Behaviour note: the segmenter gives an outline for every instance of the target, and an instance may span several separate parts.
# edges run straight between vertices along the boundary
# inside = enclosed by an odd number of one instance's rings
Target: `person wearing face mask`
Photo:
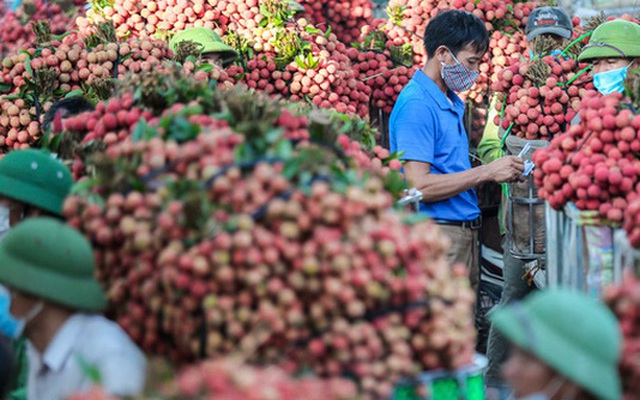
[[[593,66],[591,70],[594,86],[601,94],[605,95],[615,92],[623,92],[626,78],[630,68],[640,68],[638,61],[640,54],[640,25],[630,21],[618,19],[604,23],[594,30],[590,38],[588,45],[584,47],[579,56],[578,60],[582,62],[591,62]]]
[[[544,55],[533,54],[532,48],[535,40],[542,40],[555,39],[559,49],[552,50],[552,54],[560,53],[561,45],[573,36],[573,26],[569,15],[562,7],[536,7],[528,17],[525,31],[529,48],[530,60]],[[503,196],[498,212],[498,221],[503,247],[503,272],[504,284],[499,304],[504,305],[523,298],[535,290],[535,286],[521,278],[526,272],[525,265],[536,260],[516,258],[512,255],[507,240],[507,219],[509,207],[507,197]],[[506,396],[501,389],[504,385],[500,374],[501,366],[505,362],[507,354],[506,340],[494,329],[490,327],[487,343],[487,354],[489,365],[485,373],[485,381],[487,385],[487,400],[498,400]],[[505,153],[502,140],[507,131],[494,123],[494,118],[499,114],[494,105],[501,93],[496,93],[492,98],[482,139],[478,146],[478,154],[483,163],[487,164],[501,158]]]
[[[503,368],[503,374],[513,391],[513,399],[520,400],[621,400],[621,385],[618,368],[622,344],[622,337],[616,318],[604,304],[581,293],[564,289],[555,289],[536,292],[521,302],[516,302],[496,310],[489,315],[493,323],[512,344],[512,353]]]
[[[525,32],[529,49],[529,58],[532,59],[543,55],[533,53],[531,46],[537,38],[547,38],[554,39],[558,45],[558,49],[552,51],[551,55],[558,55],[564,41],[570,39],[573,33],[573,27],[571,19],[568,13],[563,9],[559,7],[544,6],[536,8],[532,11],[528,17]],[[491,99],[487,120],[482,139],[478,146],[478,154],[484,163],[489,163],[503,156],[503,151],[501,143],[500,127],[494,123],[494,117],[499,114],[495,107],[497,96],[502,94],[497,92]]]
[[[564,9],[557,7],[546,6],[535,8],[528,17],[525,32],[529,49],[529,58],[533,59],[542,55],[534,54],[531,46],[537,38],[550,38],[555,40],[558,45],[558,49],[551,51],[552,54],[557,55],[564,41],[570,39],[573,33],[573,27],[570,16]],[[495,107],[495,103],[500,92],[492,97],[486,124],[482,139],[478,146],[478,152],[480,157],[485,164],[494,161],[503,156],[503,150],[501,144],[501,140],[500,127],[494,123],[494,117],[499,114]]]
[[[402,154],[405,176],[408,182],[422,192],[423,200],[420,205],[420,212],[432,217],[440,226],[442,232],[452,240],[448,256],[449,263],[462,263],[470,269],[470,285],[476,291],[479,279],[478,260],[478,230],[481,226],[481,218],[474,187],[488,181],[507,182],[517,179],[524,170],[523,161],[516,157],[505,157],[487,165],[471,168],[467,133],[463,121],[465,106],[456,93],[469,90],[479,75],[478,67],[488,47],[489,39],[485,25],[479,18],[465,11],[454,10],[442,12],[430,21],[424,33],[424,39],[427,61],[421,70],[416,71],[412,79],[400,94],[390,117],[389,130],[391,151]]]
[[[563,8],[552,6],[546,6],[533,9],[527,18],[527,22],[525,30],[528,45],[532,44],[536,38],[549,38],[555,40],[559,48],[551,51],[550,55],[559,56],[561,52],[560,46],[573,35],[573,24],[569,15]],[[529,52],[529,58],[532,59],[540,55],[534,53],[530,47]]]
[[[144,386],[146,363],[143,354],[120,327],[99,314],[107,304],[104,292],[94,277],[94,256],[91,246],[81,233],[59,220],[45,217],[38,217],[25,220],[13,228],[0,244],[0,282],[6,286],[11,294],[10,313],[23,324],[27,342],[28,371],[26,396],[27,400],[58,400],[88,389],[95,384],[101,385],[106,393],[116,396],[134,396],[139,394]]]
[[[0,160],[0,242],[7,235],[11,228],[26,218],[41,216],[49,216],[62,219],[62,205],[71,188],[73,181],[69,169],[50,153],[43,150],[27,149],[12,151]],[[9,312],[10,298],[7,290],[0,283],[0,334],[13,340],[13,346],[16,362],[16,372],[11,385],[9,399],[15,400],[24,399],[24,394],[27,368],[25,350],[25,341],[21,337],[23,326],[20,321],[15,320]]]

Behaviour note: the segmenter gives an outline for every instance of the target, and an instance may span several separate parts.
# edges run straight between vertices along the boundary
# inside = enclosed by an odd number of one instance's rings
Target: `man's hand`
[[[520,177],[524,171],[524,163],[523,159],[515,156],[505,156],[487,165],[490,179],[498,183],[511,182],[515,181],[520,178]]]

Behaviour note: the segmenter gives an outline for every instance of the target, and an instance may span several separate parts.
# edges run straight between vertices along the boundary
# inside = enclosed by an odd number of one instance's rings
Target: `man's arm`
[[[425,108],[422,99],[412,99],[402,104],[396,103],[397,111],[395,108],[390,125],[390,130],[397,142],[396,150],[404,152],[403,159],[407,161],[404,166],[405,177],[412,185],[423,192],[423,199],[427,202],[435,202],[452,197],[484,182],[493,180],[499,182],[512,181],[521,175],[524,170],[523,160],[516,157],[508,157],[502,158],[490,164],[459,173],[440,175],[432,174],[430,170],[434,157],[435,147],[435,133],[438,129],[438,116],[433,109]],[[401,117],[394,114],[401,113]]]
[[[413,161],[407,161],[404,166],[405,177],[411,185],[421,191],[425,202],[436,202],[455,196],[484,182],[493,181],[498,183],[515,181],[521,175],[524,170],[523,159],[512,156],[501,158],[490,164],[481,166],[457,173],[449,174],[433,174],[429,171],[432,166],[428,163]]]

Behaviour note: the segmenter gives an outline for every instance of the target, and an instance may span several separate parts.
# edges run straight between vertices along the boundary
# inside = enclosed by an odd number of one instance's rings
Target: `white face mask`
[[[38,316],[44,307],[44,303],[41,301],[36,304],[27,314],[27,315],[22,318],[14,318],[17,323],[16,331],[14,333],[14,338],[17,338],[23,335],[24,330],[28,323],[29,323]]]
[[[0,206],[0,241],[4,239],[4,238],[8,233],[10,229],[10,210],[7,206],[1,205]]]

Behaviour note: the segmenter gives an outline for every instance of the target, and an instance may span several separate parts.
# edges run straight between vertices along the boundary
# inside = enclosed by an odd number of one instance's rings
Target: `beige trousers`
[[[479,280],[479,271],[478,230],[474,230],[451,225],[439,225],[440,230],[449,237],[451,241],[451,246],[448,252],[448,260],[450,265],[457,263],[465,264],[469,270],[469,278],[471,287],[475,293],[477,293]]]

